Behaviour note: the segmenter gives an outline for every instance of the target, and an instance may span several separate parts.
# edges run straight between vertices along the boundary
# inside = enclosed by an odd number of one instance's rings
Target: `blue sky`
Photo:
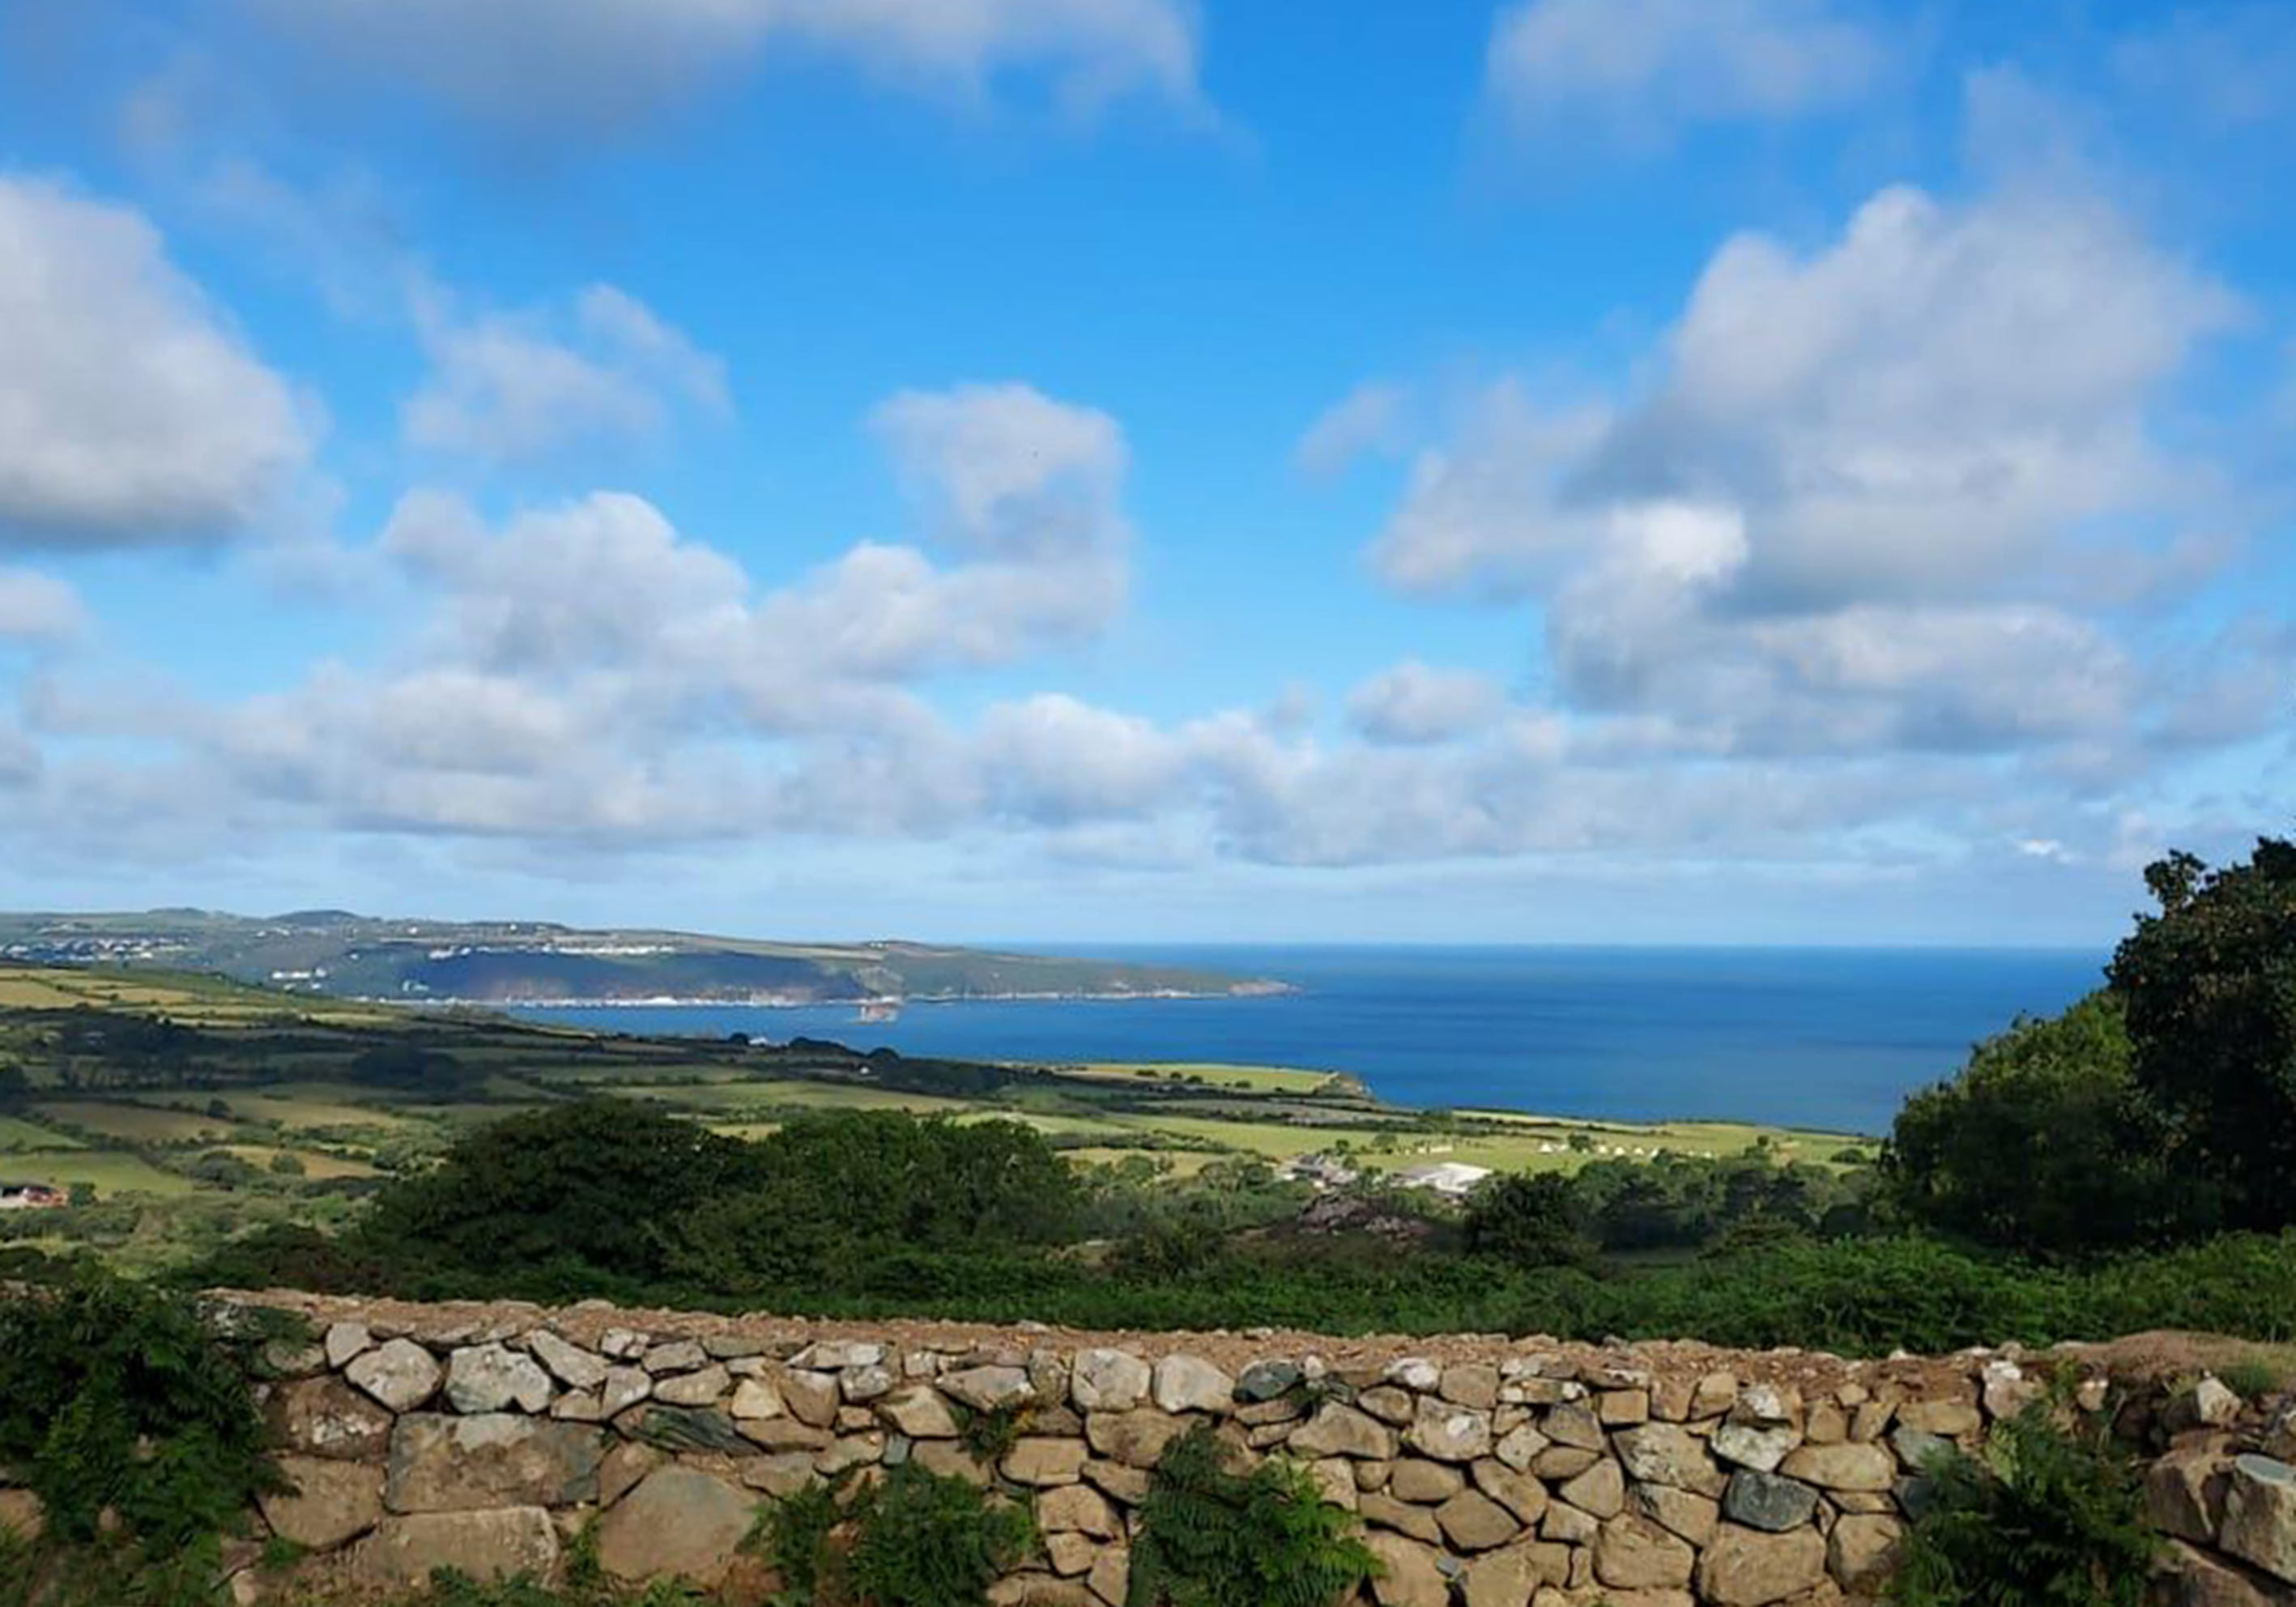
[[[0,900],[46,906],[352,907],[819,934],[999,939],[2106,943],[2165,846],[2226,855],[2289,823],[2296,668],[2296,231],[2276,191],[2296,131],[2296,12],[2277,4],[1888,5],[1849,0],[1466,0],[1446,5],[1151,0],[0,0]]]

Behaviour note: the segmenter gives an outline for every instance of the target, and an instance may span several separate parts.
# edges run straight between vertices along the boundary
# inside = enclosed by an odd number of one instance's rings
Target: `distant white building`
[[[1275,1176],[1285,1180],[1308,1182],[1319,1191],[1344,1186],[1356,1181],[1359,1175],[1358,1171],[1335,1157],[1322,1153],[1310,1153],[1299,1156],[1277,1167]]]
[[[1400,1188],[1429,1190],[1450,1198],[1464,1198],[1478,1185],[1493,1175],[1492,1169],[1457,1162],[1443,1162],[1412,1167],[1394,1173],[1390,1180]]]

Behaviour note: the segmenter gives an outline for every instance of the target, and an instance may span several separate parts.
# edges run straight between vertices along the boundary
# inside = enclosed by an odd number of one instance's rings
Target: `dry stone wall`
[[[261,1387],[296,1492],[263,1502],[265,1526],[310,1554],[296,1583],[387,1590],[448,1566],[480,1576],[558,1569],[573,1536],[590,1527],[604,1568],[630,1580],[678,1575],[711,1587],[744,1585],[740,1544],[760,1504],[826,1475],[910,1463],[1003,1490],[1034,1507],[1043,1554],[996,1588],[996,1603],[1121,1607],[1137,1511],[1162,1448],[1197,1422],[1210,1423],[1249,1456],[1283,1455],[1307,1464],[1330,1499],[1356,1513],[1385,1570],[1365,1597],[1387,1607],[1766,1607],[1871,1601],[1928,1488],[1921,1466],[1947,1444],[1969,1447],[2041,1390],[2038,1362],[2013,1351],[1858,1363],[1800,1352],[1731,1353],[1687,1343],[1595,1348],[1490,1337],[1384,1343],[1273,1333],[1123,1336],[900,1324],[874,1328],[574,1308],[371,1305],[275,1295],[232,1299],[301,1309],[318,1342],[274,1359],[280,1375]],[[2189,1607],[2296,1603],[2296,1426],[2210,1380],[2177,1393],[2154,1432],[2169,1449],[2149,1471],[2147,1500],[2175,1550],[2159,1599]],[[966,1422],[1001,1412],[1015,1431],[992,1464],[968,1444]],[[2111,1381],[2075,1350],[2048,1359],[2087,1370],[2079,1390],[2096,1404]],[[251,1571],[236,1581],[243,1601],[274,1588]]]

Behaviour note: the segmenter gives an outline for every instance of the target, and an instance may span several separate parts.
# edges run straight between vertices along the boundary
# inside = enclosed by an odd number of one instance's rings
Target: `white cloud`
[[[222,313],[168,260],[158,232],[135,210],[91,199],[50,180],[0,175],[0,545],[119,546],[218,541],[240,533],[270,510],[308,458],[308,430],[286,384],[255,356]]]
[[[1195,8],[1185,0],[242,0],[256,15],[365,77],[416,87],[472,120],[529,135],[615,129],[673,111],[763,52],[814,53],[936,95],[977,100],[1008,73],[1041,73],[1063,107],[1084,115],[1124,94],[1148,94],[1189,107],[1198,101]]]
[[[85,632],[88,622],[86,609],[74,587],[59,578],[37,571],[0,567],[0,643],[55,644],[72,640]]]
[[[1686,127],[1730,120],[1778,120],[1855,104],[1881,77],[1886,56],[1885,40],[1849,8],[1830,0],[1521,0],[1503,9],[1495,21],[1486,67],[1488,91],[1505,115],[1526,131],[1562,135],[1589,122],[1613,141],[1628,148],[1663,148]]]
[[[1295,463],[1304,472],[1322,478],[1339,474],[1366,453],[1395,449],[1399,440],[1408,394],[1402,386],[1365,381],[1325,410],[1307,430],[1295,450]]]
[[[964,386],[945,392],[903,392],[878,407],[873,425],[894,455],[905,485],[938,537],[968,551],[1016,558],[1109,548],[1126,536],[1115,496],[1128,465],[1122,431],[1106,414],[1058,402],[1023,384]]]
[[[1363,682],[1348,698],[1347,711],[1350,726],[1374,742],[1409,745],[1446,742],[1471,734],[1490,724],[1505,703],[1505,693],[1489,677],[1475,672],[1431,667],[1408,660]]]
[[[730,407],[723,365],[626,292],[607,285],[593,285],[574,297],[568,307],[458,318],[434,296],[418,298],[417,318],[434,370],[403,408],[403,433],[417,447],[507,463],[535,461],[577,448],[642,442],[660,437],[682,408],[721,415]]]
[[[1611,411],[1544,412],[1513,384],[1491,387],[1452,443],[1423,450],[1372,557],[1384,578],[1406,590],[1479,590],[1538,601],[1555,692],[1565,707],[1657,750],[1703,754],[2009,753],[2097,744],[2123,750],[2164,728],[2171,700],[2137,668],[2103,609],[2113,602],[2087,578],[2103,566],[2185,586],[2194,553],[2227,550],[2185,526],[2213,516],[2210,474],[2160,445],[2152,414],[2197,348],[2238,314],[2227,291],[2158,250],[2103,203],[2034,193],[1952,206],[1898,188],[1861,207],[1839,240],[1808,253],[1753,234],[1726,243],[1702,274],[1643,395]]]

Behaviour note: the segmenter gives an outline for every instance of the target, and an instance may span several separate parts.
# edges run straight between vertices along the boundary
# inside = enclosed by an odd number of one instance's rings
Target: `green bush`
[[[1899,1607],[2142,1607],[2160,1540],[2147,1524],[2137,1469],[2112,1442],[2103,1421],[2064,1417],[2062,1405],[2044,1400],[1996,1428],[1980,1460],[1951,1452],[1927,1469],[1934,1498],[1906,1535],[1890,1599]]]
[[[767,1512],[760,1522],[759,1546],[784,1583],[776,1607],[980,1607],[991,1585],[1031,1554],[1037,1537],[1029,1512],[962,1480],[937,1475],[912,1463],[891,1468],[882,1480],[857,1484],[837,1482],[808,1486]]]
[[[16,1470],[44,1500],[51,1534],[66,1545],[94,1539],[101,1513],[112,1513],[128,1537],[157,1550],[180,1551],[238,1522],[257,1493],[281,1486],[248,1381],[262,1345],[283,1334],[279,1324],[252,1323],[228,1338],[215,1332],[189,1300],[85,1267],[60,1284],[20,1292],[0,1303],[0,1462]]]
[[[1201,1425],[1167,1447],[1143,1507],[1143,1527],[1133,1546],[1127,1607],[1328,1607],[1350,1596],[1379,1570],[1376,1558],[1355,1534],[1353,1515],[1328,1501],[1305,1468],[1273,1458],[1242,1475],[1229,1470],[1229,1449],[1210,1428]]]

